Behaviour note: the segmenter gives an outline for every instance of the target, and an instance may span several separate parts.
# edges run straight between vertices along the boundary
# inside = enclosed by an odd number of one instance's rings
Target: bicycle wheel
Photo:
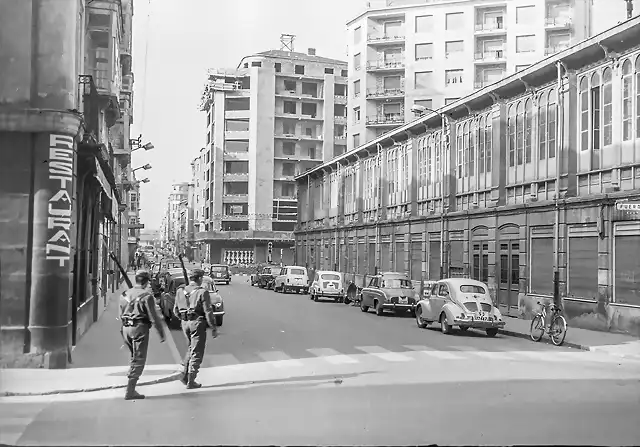
[[[550,336],[552,341],[554,345],[558,346],[562,345],[565,339],[567,330],[567,323],[564,317],[560,315],[555,316],[552,322],[550,330]]]
[[[532,341],[539,342],[542,338],[544,334],[544,322],[541,314],[537,314],[533,319],[531,325],[530,334]]]

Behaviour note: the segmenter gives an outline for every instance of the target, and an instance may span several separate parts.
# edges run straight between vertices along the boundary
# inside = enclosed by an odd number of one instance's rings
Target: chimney
[[[308,48],[308,55],[315,56],[316,54],[316,49],[314,48]]]

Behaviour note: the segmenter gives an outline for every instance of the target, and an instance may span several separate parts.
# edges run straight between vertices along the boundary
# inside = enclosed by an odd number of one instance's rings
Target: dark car
[[[173,313],[173,309],[175,302],[176,293],[179,287],[186,283],[183,273],[181,269],[172,269],[171,271],[167,272],[163,278],[166,284],[164,291],[157,302],[162,314],[162,315],[170,328],[180,327],[180,321]]]
[[[228,265],[215,264],[211,264],[209,272],[209,276],[213,279],[214,283],[224,283],[228,285],[231,281],[231,276]]]
[[[269,289],[273,288],[273,284],[275,279],[281,272],[282,268],[278,266],[264,266],[256,275],[255,283],[261,288],[265,288]]]

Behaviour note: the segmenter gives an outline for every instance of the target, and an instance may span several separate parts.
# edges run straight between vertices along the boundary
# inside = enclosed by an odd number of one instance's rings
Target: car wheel
[[[363,303],[363,301],[361,301],[360,306],[361,311],[366,313],[367,311],[368,313],[369,307],[370,306],[365,306]]]
[[[384,314],[384,310],[381,303],[377,301],[374,301],[374,306],[376,310],[376,315],[379,316],[383,316]]]
[[[310,300],[314,300],[314,295],[313,291],[310,291]]]
[[[215,325],[219,327],[223,325],[223,315],[217,315],[219,316],[215,316]]]
[[[314,301],[317,302],[318,302],[318,295],[316,292],[314,295]]]
[[[440,318],[441,328],[442,333],[445,334],[450,334],[452,331],[452,326],[448,323],[447,318],[445,313],[443,313]]]
[[[422,311],[421,307],[418,307],[415,312],[416,324],[417,322],[418,327],[422,329],[426,328],[428,324],[422,317]]]
[[[340,299],[341,298],[338,297],[334,298],[334,302],[337,303],[341,302],[340,301]]]
[[[460,328],[459,328],[461,332],[465,332],[468,331],[469,327],[467,326],[460,326]]]
[[[490,329],[486,329],[486,332],[487,336],[492,338],[496,336],[498,333],[498,328],[488,328]]]

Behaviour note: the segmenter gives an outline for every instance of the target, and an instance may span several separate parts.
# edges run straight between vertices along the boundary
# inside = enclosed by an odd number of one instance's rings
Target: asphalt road
[[[221,286],[227,312],[219,339],[209,341],[200,380],[204,386],[199,390],[186,390],[177,382],[141,387],[148,399],[131,402],[122,400],[122,390],[45,397],[0,398],[0,441],[26,445],[152,444],[169,445],[228,444],[243,445],[313,445],[508,444],[637,445],[640,438],[638,411],[640,407],[640,362],[602,354],[555,347],[507,337],[487,338],[482,332],[444,335],[436,328],[420,330],[411,317],[380,317],[343,304],[311,302],[306,295],[284,295],[251,287],[236,276],[231,286]],[[186,349],[181,332],[172,332],[179,350]]]

